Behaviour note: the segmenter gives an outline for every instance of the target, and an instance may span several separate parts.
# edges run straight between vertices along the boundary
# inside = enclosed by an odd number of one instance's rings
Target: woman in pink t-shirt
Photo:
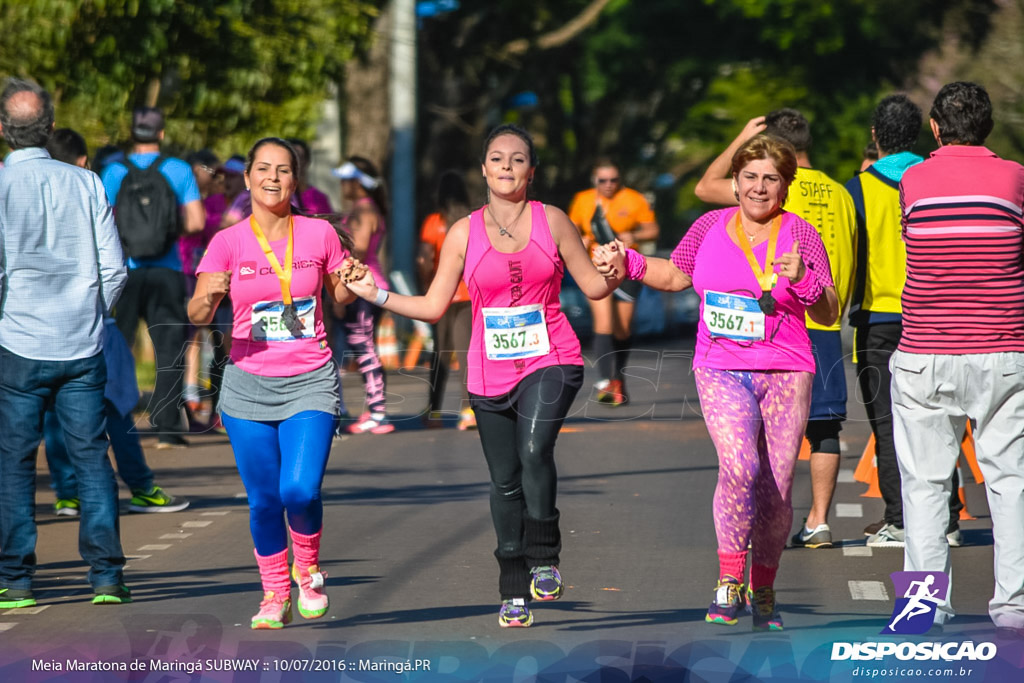
[[[669,259],[646,258],[631,249],[627,253],[628,276],[662,291],[680,291],[692,286],[702,299],[693,367],[702,408],[721,465],[713,505],[721,573],[706,622],[734,625],[745,601],[743,586],[749,545],[752,549],[749,585],[754,630],[782,630],[782,621],[776,606],[773,583],[792,520],[791,490],[793,470],[807,422],[814,366],[804,315],[821,324],[832,324],[839,313],[826,252],[815,227],[781,208],[798,165],[791,144],[772,136],[758,135],[742,145],[732,159],[733,188],[740,207],[713,211],[696,220]],[[599,266],[609,255],[599,248],[594,257]]]
[[[491,480],[490,506],[498,544],[495,554],[499,565],[500,627],[527,627],[533,622],[526,600],[556,600],[563,592],[558,566],[561,548],[554,448],[556,437],[584,377],[580,344],[558,304],[561,281],[566,267],[588,298],[605,298],[620,284],[624,266],[620,251],[607,277],[598,273],[589,259],[574,225],[560,209],[529,201],[526,194],[538,161],[531,137],[520,128],[506,124],[493,130],[485,143],[482,170],[489,192],[489,204],[453,224],[442,245],[439,265],[426,296],[407,297],[379,289],[371,274],[349,284],[350,290],[396,314],[435,323],[449,307],[461,277],[465,281],[472,301],[472,329],[468,358],[468,387]]]
[[[252,200],[252,216],[215,234],[197,269],[198,281],[188,312],[194,325],[209,324],[221,299],[230,291],[233,317],[230,363],[225,369],[219,408],[248,497],[251,531],[264,591],[259,612],[252,618],[252,629],[280,628],[291,619],[288,537],[290,532],[294,559],[291,574],[299,585],[298,609],[305,619],[325,615],[328,605],[319,558],[323,516],[320,490],[333,437],[339,395],[337,370],[327,346],[322,314],[321,290],[325,287],[340,304],[353,298],[338,274],[347,253],[331,223],[294,214],[291,202],[298,165],[295,152],[285,140],[266,137],[255,144],[247,157],[244,178]]]

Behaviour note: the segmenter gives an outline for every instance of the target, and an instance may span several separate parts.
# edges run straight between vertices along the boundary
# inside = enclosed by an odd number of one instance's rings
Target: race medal
[[[281,301],[265,301],[254,304],[252,308],[250,339],[259,342],[286,342],[316,337],[315,326],[316,297],[296,298],[291,304],[285,304]]]
[[[301,325],[295,304],[293,303],[284,305],[281,315],[281,319],[286,329],[292,330]]]
[[[766,315],[772,315],[775,313],[776,301],[770,291],[764,291],[761,296],[757,301],[761,311]]]
[[[759,341],[765,339],[765,314],[762,310],[760,300],[747,296],[706,290],[703,297],[702,320],[710,335],[714,338],[722,337],[740,341]]]
[[[516,360],[546,355],[550,350],[550,343],[542,303],[508,308],[486,307],[481,309],[484,326],[484,343],[487,360]]]

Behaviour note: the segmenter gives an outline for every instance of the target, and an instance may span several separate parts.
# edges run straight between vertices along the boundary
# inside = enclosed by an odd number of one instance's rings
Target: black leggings
[[[560,429],[579,388],[564,384],[561,374],[552,372],[522,388],[517,399],[511,406],[498,412],[476,406],[477,426],[491,478],[490,505],[498,546],[495,552],[501,571],[499,586],[503,599],[528,596],[529,567],[558,564],[561,545],[556,504],[557,474],[554,459],[554,446]]]

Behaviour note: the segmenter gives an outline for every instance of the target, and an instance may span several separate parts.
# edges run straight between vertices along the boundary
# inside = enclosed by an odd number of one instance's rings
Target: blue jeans
[[[131,490],[141,489],[149,492],[154,482],[153,474],[146,461],[131,413],[123,417],[109,401],[104,401],[107,424],[107,432],[114,455],[118,474]],[[57,417],[55,409],[51,406],[45,414],[43,430],[47,463],[58,499],[78,498],[78,485],[68,451],[63,430]]]
[[[35,571],[37,531],[35,522],[36,452],[42,437],[43,417],[48,404],[53,404],[64,431],[78,484],[80,507],[79,552],[90,567],[88,578],[93,588],[124,583],[122,573],[125,560],[119,536],[117,485],[109,460],[103,397],[107,366],[101,353],[91,358],[66,361],[41,361],[24,358],[0,347],[0,587],[30,589]]]

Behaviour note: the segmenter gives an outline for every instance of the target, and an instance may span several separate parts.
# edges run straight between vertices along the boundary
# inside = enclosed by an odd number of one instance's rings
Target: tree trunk
[[[344,104],[344,128],[342,136],[342,158],[354,155],[362,156],[373,162],[383,175],[388,158],[390,129],[388,93],[389,59],[390,5],[383,10],[374,23],[372,44],[363,58],[353,59],[347,64],[343,94]]]

